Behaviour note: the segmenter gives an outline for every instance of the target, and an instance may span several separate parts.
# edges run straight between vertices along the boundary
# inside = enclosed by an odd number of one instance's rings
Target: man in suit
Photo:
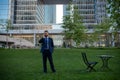
[[[54,47],[53,39],[48,36],[49,34],[47,30],[45,30],[44,33],[44,37],[39,40],[39,44],[40,42],[42,46],[41,47],[42,56],[43,60],[43,65],[44,73],[47,73],[47,58],[49,61],[52,72],[56,72],[55,68],[54,67],[52,56],[53,51]]]

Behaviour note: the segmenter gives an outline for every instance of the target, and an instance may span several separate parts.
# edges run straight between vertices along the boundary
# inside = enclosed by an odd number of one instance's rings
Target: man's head
[[[44,32],[44,36],[47,37],[49,35],[48,30],[45,30]]]

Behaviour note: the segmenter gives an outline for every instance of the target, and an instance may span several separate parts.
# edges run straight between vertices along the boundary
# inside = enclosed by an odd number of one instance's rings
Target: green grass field
[[[120,49],[113,49],[110,48],[106,49],[55,49],[53,56],[55,67],[57,72],[56,73],[52,73],[48,62],[48,73],[46,74],[43,73],[42,66],[42,56],[38,49],[0,49],[0,80],[120,80],[119,78],[120,74]],[[99,63],[95,66],[96,72],[88,72],[84,69],[86,69],[86,66],[83,61],[81,56],[81,52],[83,52],[83,51],[87,53],[88,59],[91,61],[98,61]],[[100,68],[102,66],[102,62],[101,59],[96,56],[102,54],[109,54],[115,56],[109,60],[109,66],[111,70],[112,71],[101,71]]]

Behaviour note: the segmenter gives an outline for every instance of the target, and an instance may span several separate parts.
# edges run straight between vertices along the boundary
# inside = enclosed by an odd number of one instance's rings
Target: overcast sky
[[[63,15],[63,5],[56,5],[56,23],[62,23]]]
[[[0,0],[0,19],[7,19],[8,15],[8,0]]]

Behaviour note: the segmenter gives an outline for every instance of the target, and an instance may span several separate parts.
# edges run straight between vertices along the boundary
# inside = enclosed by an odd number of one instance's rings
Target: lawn
[[[42,57],[40,51],[39,53],[39,49],[0,49],[0,80],[120,80],[119,78],[120,74],[120,49],[113,49],[109,48],[107,49],[55,49],[53,56],[55,67],[57,72],[56,73],[52,73],[49,66],[49,62],[48,65],[48,73],[46,74],[43,73],[42,66]],[[88,72],[84,69],[86,69],[86,65],[84,63],[82,59],[81,52],[83,52],[83,51],[87,53],[88,59],[91,61],[98,61],[99,63],[95,66],[96,72]],[[101,71],[100,68],[102,64],[102,63],[101,59],[96,56],[102,54],[109,54],[115,56],[109,60],[109,66],[111,70],[112,71]]]

